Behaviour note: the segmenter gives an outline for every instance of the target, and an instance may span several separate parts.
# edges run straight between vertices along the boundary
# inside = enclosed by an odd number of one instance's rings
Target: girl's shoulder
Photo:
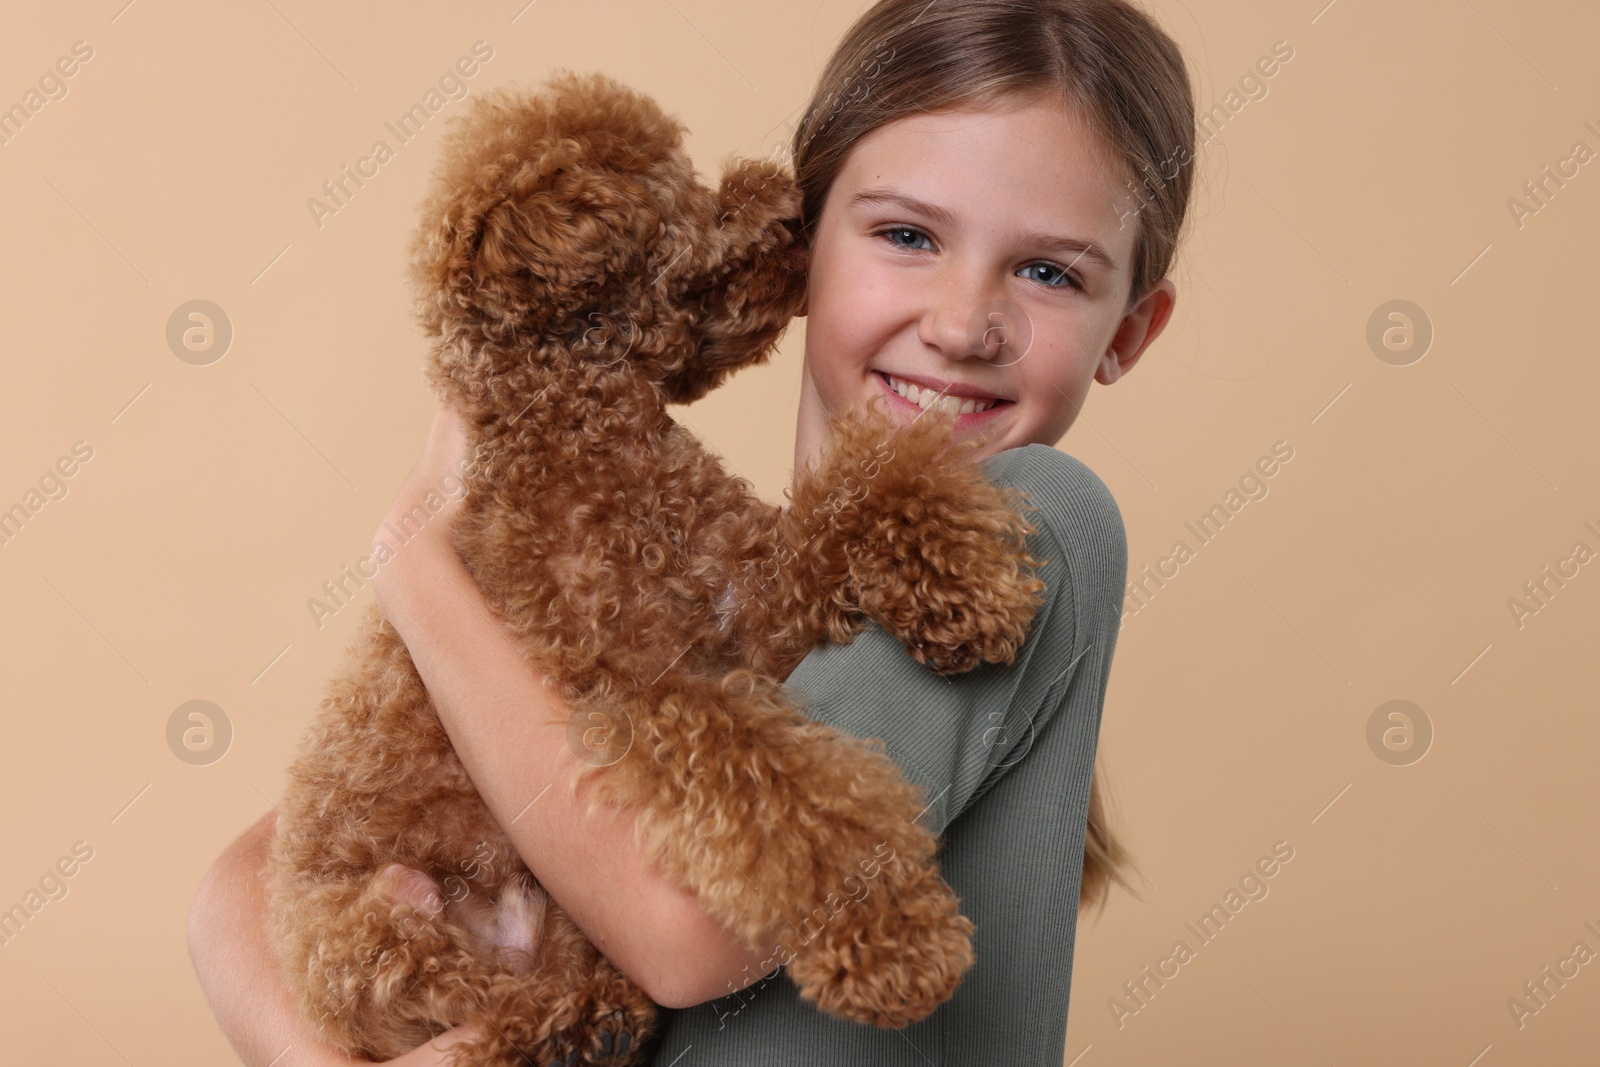
[[[1082,714],[1098,723],[1098,696],[1115,639],[1123,591],[1126,549],[1121,517],[1110,491],[1084,463],[1049,446],[1029,445],[987,457],[985,473],[997,484],[1012,486],[1028,494],[1033,532],[1026,550],[1043,564],[1037,573],[1046,586],[1046,595],[1013,664],[986,663],[957,676],[940,675],[916,660],[882,627],[872,622],[847,643],[819,645],[789,676],[786,685],[809,717],[858,737],[880,739],[911,781],[926,788],[931,801],[924,822],[937,834],[1020,761],[1049,722],[1073,699],[1084,702]],[[1093,672],[1095,684],[1074,684],[1081,672]]]
[[[1092,469],[1075,457],[1047,445],[1033,443],[994,454],[983,461],[986,473],[994,483],[1013,487],[1025,493],[1025,512],[1038,531],[1028,539],[1031,554],[1049,553],[1051,570],[1065,567],[1070,584],[1090,596],[1116,595],[1113,602],[1119,604],[1126,577],[1127,541],[1122,514],[1111,491]]]

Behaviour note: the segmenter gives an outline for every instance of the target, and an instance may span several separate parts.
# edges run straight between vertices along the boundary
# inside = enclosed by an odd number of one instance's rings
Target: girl
[[[977,926],[976,961],[949,1003],[903,1031],[848,1024],[816,1013],[776,971],[771,953],[749,953],[644,861],[625,812],[596,810],[545,783],[566,782],[578,759],[566,741],[569,712],[507,639],[448,540],[449,511],[407,543],[374,583],[380,606],[405,639],[462,762],[539,881],[614,962],[666,1009],[653,1062],[674,1065],[1062,1063],[1078,902],[1103,896],[1121,869],[1090,792],[1103,695],[1117,636],[1126,566],[1125,532],[1112,495],[1088,468],[1052,447],[1071,427],[1093,380],[1109,386],[1131,369],[1169,321],[1177,291],[1168,278],[1193,183],[1194,107],[1177,45],[1126,0],[882,0],[856,21],[830,61],[792,141],[811,261],[794,469],[809,466],[824,448],[829,414],[881,395],[907,420],[935,402],[962,410],[957,432],[981,435],[989,476],[1032,493],[1039,532],[1029,542],[1049,591],[1017,662],[946,680],[919,666],[879,628],[812,653],[788,680],[811,716],[860,736],[875,736],[931,800],[923,819],[941,838],[940,867]],[[247,1065],[349,1064],[299,1018],[266,943],[260,871],[273,828],[270,814],[229,847],[202,884],[191,913],[191,950],[215,1014]],[[444,410],[390,515],[402,514],[467,460],[463,430]],[[463,1025],[394,1062],[439,1065],[472,1029]],[[426,906],[431,882],[418,871],[386,870],[395,898]]]

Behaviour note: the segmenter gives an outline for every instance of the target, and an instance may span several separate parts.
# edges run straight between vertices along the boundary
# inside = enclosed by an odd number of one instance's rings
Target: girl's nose
[[[973,358],[995,359],[1007,341],[1010,328],[1009,316],[1003,312],[1011,306],[1003,300],[1000,288],[981,278],[963,275],[947,267],[929,283],[927,300],[918,329],[919,340],[953,360]]]

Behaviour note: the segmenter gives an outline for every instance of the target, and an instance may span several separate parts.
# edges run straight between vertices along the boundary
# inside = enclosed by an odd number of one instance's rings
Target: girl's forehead
[[[947,167],[956,160],[993,169],[997,176],[1009,164],[1034,163],[1069,169],[1079,179],[1100,176],[1116,187],[1122,187],[1125,165],[1074,103],[1057,93],[1035,93],[905,115],[874,128],[854,144],[846,156],[842,170],[896,163],[907,169],[929,164]]]
[[[991,106],[952,108],[906,116],[884,124],[857,141],[846,158],[833,187],[841,203],[883,202],[873,195],[886,189],[934,205],[992,214],[1021,211],[1069,217],[1076,222],[1117,220],[1126,184],[1124,168],[1077,112],[1053,96]]]

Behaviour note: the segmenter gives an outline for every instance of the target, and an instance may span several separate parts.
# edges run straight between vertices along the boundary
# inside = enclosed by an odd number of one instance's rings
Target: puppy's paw
[[[1038,563],[1024,552],[1024,535],[1032,530],[1008,494],[978,478],[962,500],[935,494],[883,503],[860,543],[851,548],[853,589],[861,609],[900,641],[914,658],[942,674],[960,673],[985,663],[1013,663],[1041,600],[1044,587],[1031,568]]]
[[[821,1012],[858,1023],[898,1029],[926,1017],[951,997],[974,959],[971,941],[976,926],[959,911],[959,901],[934,868],[916,867],[903,871],[909,881],[896,885],[892,876],[860,901],[852,901],[828,922],[814,939],[798,949],[786,968],[804,999],[813,1001]]]
[[[900,425],[879,404],[847,413],[832,422],[830,444],[820,468],[796,484],[788,525],[806,567],[817,576],[821,594],[855,609],[896,637],[914,658],[942,674],[961,673],[984,662],[1011,663],[1026,636],[1045,587],[1032,573],[1039,563],[1026,552],[1026,536],[1036,531],[1022,512],[1027,500],[1020,490],[991,483],[976,456],[978,440],[952,438],[954,417],[935,407]]]

